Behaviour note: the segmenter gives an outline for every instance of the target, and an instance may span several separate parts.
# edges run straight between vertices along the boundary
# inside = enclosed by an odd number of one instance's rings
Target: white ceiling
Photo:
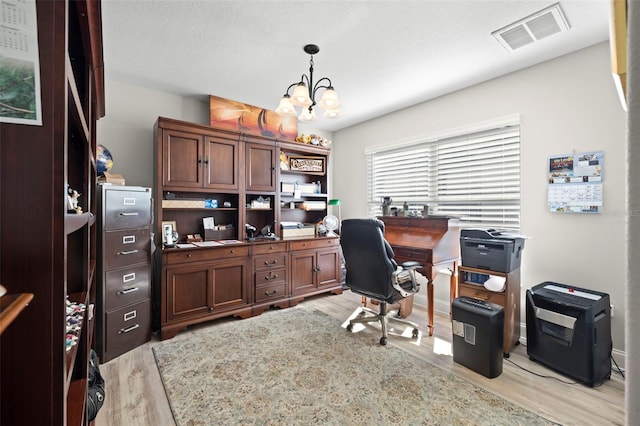
[[[312,42],[321,48],[314,58],[314,79],[329,77],[340,97],[344,117],[332,120],[319,118],[317,129],[334,131],[608,40],[610,0],[559,1],[570,26],[570,31],[556,34],[509,53],[490,33],[556,2],[540,0],[354,1],[272,1],[102,0],[105,75],[109,79],[201,99],[214,95],[273,110],[289,85],[309,71],[309,57],[301,48]]]

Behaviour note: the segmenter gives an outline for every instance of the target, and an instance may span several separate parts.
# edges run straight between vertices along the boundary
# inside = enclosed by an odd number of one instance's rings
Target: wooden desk
[[[425,218],[411,217],[382,216],[378,218],[385,223],[385,238],[393,248],[396,261],[400,264],[407,261],[418,261],[424,268],[418,271],[427,277],[428,321],[429,336],[433,335],[434,321],[434,295],[433,282],[439,270],[446,268],[451,272],[450,285],[450,304],[457,295],[457,267],[460,257],[460,227],[458,219],[440,216],[429,216]]]

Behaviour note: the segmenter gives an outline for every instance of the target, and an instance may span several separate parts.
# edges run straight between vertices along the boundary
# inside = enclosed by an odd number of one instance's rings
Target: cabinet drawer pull
[[[124,328],[120,329],[117,334],[121,334],[130,332],[140,327],[139,324],[134,324],[134,325]]]
[[[278,278],[278,276],[277,274],[273,274],[271,272],[269,276],[264,276],[265,280],[270,281]]]
[[[137,317],[137,311],[135,310],[129,312],[124,314],[123,319],[124,321],[128,321],[133,319]]]
[[[140,213],[136,212],[120,212],[119,215],[122,216],[136,216]]]
[[[131,235],[129,236],[123,236],[122,239],[122,244],[128,244],[135,243],[136,241],[136,239],[135,235]]]
[[[230,254],[235,254],[235,250],[230,250]]]
[[[265,295],[268,296],[272,296],[276,294],[277,294],[277,289],[275,289],[271,292],[267,291],[265,291]]]
[[[117,255],[125,255],[134,254],[138,252],[137,248],[136,250],[133,250],[118,252]]]
[[[139,287],[132,287],[134,288],[130,288],[123,290],[118,291],[117,294],[122,295],[128,294],[139,290]]]
[[[123,275],[123,283],[124,283],[136,280],[135,279],[136,277],[136,275],[135,272],[131,273]]]
[[[266,261],[265,259],[264,264],[267,266],[273,266],[277,264],[278,263],[277,259],[272,262]]]

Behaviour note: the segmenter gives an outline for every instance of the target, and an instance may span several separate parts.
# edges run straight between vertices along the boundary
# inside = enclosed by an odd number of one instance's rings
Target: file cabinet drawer
[[[106,202],[104,205],[104,230],[121,229],[137,228],[150,224],[150,219],[151,201],[148,191],[129,191],[111,190],[106,192]]]
[[[151,320],[150,305],[150,301],[148,300],[132,305],[128,306],[112,311],[106,313],[106,350],[112,358],[140,345],[150,340],[151,329],[150,324]]]
[[[106,272],[105,281],[105,290],[106,310],[110,310],[141,301],[150,298],[150,276],[148,263],[139,265],[127,267]]]
[[[105,232],[103,260],[105,269],[112,269],[138,263],[148,263],[150,256],[150,232],[148,227],[139,229]]]
[[[279,268],[282,268],[286,266],[286,260],[287,256],[286,253],[274,253],[273,255],[267,256],[259,256],[254,259],[254,270],[257,271],[267,270]]]
[[[267,285],[272,285],[278,283],[286,283],[286,269],[282,268],[282,269],[264,271],[255,273],[255,286],[257,287]]]

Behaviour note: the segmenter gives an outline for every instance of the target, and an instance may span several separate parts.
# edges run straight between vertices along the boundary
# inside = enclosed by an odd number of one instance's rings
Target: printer
[[[601,383],[611,375],[611,358],[612,348],[610,306],[609,294],[580,288],[553,282],[544,282],[526,290],[526,319],[527,351],[529,358],[592,387]]]
[[[522,251],[524,247],[524,237],[514,234],[512,234],[505,230],[470,228],[460,230],[460,242],[462,266],[507,273],[517,269],[520,267]]]

